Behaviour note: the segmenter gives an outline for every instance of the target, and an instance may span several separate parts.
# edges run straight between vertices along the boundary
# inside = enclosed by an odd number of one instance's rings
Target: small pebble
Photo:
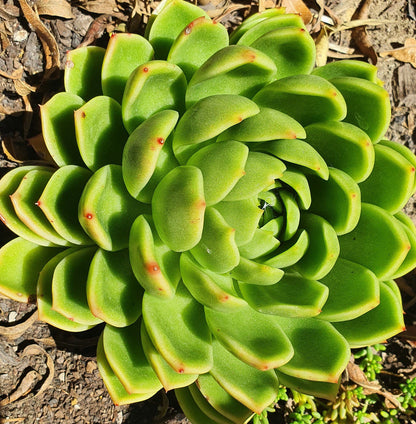
[[[9,314],[8,320],[10,322],[8,323],[15,322],[17,317],[17,312],[15,311],[11,311]]]
[[[24,29],[14,32],[13,37],[13,41],[16,42],[21,42],[25,41],[28,37],[29,33],[25,30]]]

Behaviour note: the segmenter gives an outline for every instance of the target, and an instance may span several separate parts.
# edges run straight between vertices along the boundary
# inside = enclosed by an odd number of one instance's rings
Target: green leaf
[[[278,80],[268,85],[258,92],[253,99],[259,106],[270,107],[278,110],[289,115],[301,123],[301,125],[306,125],[315,122],[334,120],[342,120],[346,115],[346,104],[341,94],[334,85],[320,77],[312,75],[295,75]]]
[[[171,47],[168,54],[167,61],[178,65],[183,71],[189,81],[197,69],[216,52],[224,47],[228,46],[228,33],[225,27],[218,22],[214,22],[205,16],[201,16],[188,24],[178,36]],[[199,47],[203,45],[203,50]]]
[[[311,194],[308,181],[304,174],[300,171],[294,168],[287,169],[279,180],[284,183],[292,189],[293,189],[297,196],[297,202],[300,208],[305,210],[310,208],[311,202]]]
[[[129,76],[136,67],[153,59],[153,49],[150,43],[143,37],[137,34],[127,33],[119,33],[113,32],[108,43],[103,61],[101,74],[102,82],[102,90],[104,95],[114,98],[117,102],[121,103],[125,86]]]
[[[265,264],[241,257],[238,265],[231,271],[230,275],[235,279],[241,282],[249,284],[258,285],[273,285],[279,281],[283,276],[284,272],[279,269]]]
[[[254,412],[259,414],[268,406],[273,402],[277,394],[279,385],[275,372],[272,370],[261,371],[239,360],[217,341],[214,338],[212,343],[213,347],[214,363],[210,373],[226,391],[232,395],[237,400]]]
[[[186,85],[186,79],[181,69],[174,64],[158,60],[154,60],[139,66],[130,75],[125,88],[122,103],[122,113],[124,125],[128,132],[131,133],[135,130],[137,126],[157,112],[168,109],[176,110],[181,113],[184,111],[184,105]],[[158,93],[156,97],[154,93]]]
[[[52,309],[52,282],[55,269],[59,262],[67,256],[79,249],[77,248],[71,248],[63,251],[50,259],[42,269],[39,275],[37,287],[37,303],[39,320],[43,321],[55,327],[65,331],[76,332],[86,331],[94,326],[77,323],[69,319]]]
[[[123,152],[122,168],[124,181],[129,192],[135,198],[140,200],[140,194],[144,187],[148,184],[154,173],[158,165],[159,158],[162,150],[165,146],[165,142],[173,130],[177,122],[179,116],[178,112],[171,110],[165,110],[156,113],[149,118],[135,129],[128,139]]]
[[[348,343],[345,339],[330,323],[314,318],[300,318],[294,319],[278,316],[277,322],[281,325],[292,344],[295,353],[292,359],[286,364],[280,367],[279,371],[294,377],[310,380],[332,383],[337,383],[342,373],[348,364],[351,354]]]
[[[205,321],[202,305],[195,301],[183,284],[179,284],[174,296],[168,299],[163,299],[144,293],[142,311],[145,325],[152,343],[173,369],[180,374],[200,374],[211,370],[212,360],[211,335]]]
[[[271,58],[264,53],[250,47],[233,45],[225,47],[214,54],[196,71],[189,83],[186,95],[186,104],[188,108],[200,100],[213,95],[229,94],[244,96],[250,98],[260,89],[275,79],[276,73],[276,66]]]
[[[156,349],[151,341],[143,321],[142,320],[141,329],[141,341],[145,355],[147,359],[153,368],[163,386],[166,391],[181,387],[186,387],[193,383],[197,378],[199,374],[192,374],[178,373],[170,366]]]
[[[273,231],[267,230],[263,228],[256,229],[252,239],[247,243],[243,245],[239,246],[239,250],[242,257],[249,259],[255,259],[261,256],[266,255],[274,251],[278,247],[280,243],[275,237]]]
[[[55,245],[68,246],[72,244],[58,234],[40,208],[37,203],[46,185],[51,177],[52,173],[52,169],[35,168],[25,174],[16,190],[10,195],[10,199],[13,205],[16,214],[20,220],[30,229],[44,239],[48,240]]]
[[[349,233],[339,237],[340,247],[340,257],[347,259],[360,264],[368,268],[381,280],[391,278],[399,268],[408,253],[410,248],[410,244],[402,225],[392,216],[381,208],[374,205],[363,203],[361,209],[361,215],[358,223],[354,230]]]
[[[397,151],[385,145],[374,145],[375,155],[375,161],[373,170],[369,177],[359,185],[362,197],[362,201],[379,206],[393,214],[401,210],[412,195],[415,182],[415,167]]]
[[[334,266],[328,274],[319,281],[328,287],[329,291],[329,295],[327,300],[318,318],[333,322],[350,320],[362,315],[377,306],[379,302],[379,281],[373,272],[359,264],[340,258],[338,258]],[[345,281],[348,277],[348,282]]]
[[[240,178],[236,184],[223,200],[226,201],[235,201],[244,200],[255,196],[260,192],[267,189],[273,185],[274,181],[282,176],[286,168],[284,164],[278,159],[272,156],[259,152],[249,152],[245,166],[245,174]]]
[[[1,178],[0,183],[0,221],[6,225],[9,229],[19,236],[27,240],[42,246],[54,246],[55,244],[34,232],[25,225],[17,216],[10,197],[16,190],[24,177],[29,171],[38,169],[49,170],[51,168],[46,168],[34,166],[23,166],[14,168]]]
[[[215,272],[222,274],[230,271],[237,266],[240,260],[240,254],[235,239],[235,230],[230,227],[222,216],[214,207],[208,207],[205,212],[203,229],[201,238],[198,244],[190,250],[192,255],[203,267]]]
[[[76,95],[87,101],[92,98],[102,94],[101,81],[101,71],[105,53],[105,48],[94,46],[85,46],[67,52],[64,77],[65,91]]]
[[[274,316],[259,313],[247,305],[224,312],[216,311],[209,308],[205,308],[205,315],[209,328],[219,342],[234,355],[242,361],[262,371],[276,368],[288,362],[294,354],[293,349],[289,341],[284,332],[277,322]]]
[[[368,80],[375,83],[379,83],[377,76],[377,67],[373,65],[363,61],[359,60],[342,60],[329,63],[323,66],[315,68],[312,72],[312,74],[317,75],[326,79],[331,79],[337,77],[354,77]]]
[[[306,134],[302,126],[290,116],[271,108],[261,107],[259,113],[246,119],[239,124],[231,127],[218,136],[218,140],[236,140],[244,142],[260,142],[278,139],[287,139],[304,138]]]
[[[416,229],[413,223],[412,219],[403,212],[399,212],[394,216],[400,223],[405,231],[407,237],[411,246],[409,251],[405,259],[402,263],[398,269],[391,278],[395,279],[404,275],[413,270],[416,266]]]
[[[230,127],[259,112],[257,105],[250,100],[242,96],[226,94],[220,95],[210,96],[201,100],[188,109],[179,121],[174,133],[173,144],[173,150],[176,157],[181,164],[185,163],[193,153],[200,149],[204,142],[210,142],[214,138]]]
[[[388,92],[381,86],[373,82],[364,79],[353,77],[337,77],[329,80],[341,93],[344,98],[347,105],[347,114],[345,121],[357,126],[366,132],[369,136],[373,143],[376,143],[382,138],[389,126],[391,115],[391,110]]]
[[[229,141],[219,142],[203,147],[190,157],[186,165],[192,165],[198,167],[202,172],[204,183],[204,193],[207,206],[213,205],[224,199],[242,177],[245,173],[245,167],[249,151],[246,145],[236,141],[231,140]]]
[[[131,228],[129,246],[129,253],[131,268],[141,286],[145,289],[147,293],[161,297],[171,297],[174,293],[180,278],[178,267],[179,263],[179,255],[175,252],[173,252],[161,243],[156,231],[152,228],[145,216],[140,215],[134,222]]]
[[[334,323],[334,327],[346,338],[351,347],[361,347],[381,343],[400,332],[405,330],[403,319],[403,315],[401,303],[394,292],[387,284],[380,283],[380,304],[368,312],[352,320]]]
[[[209,373],[199,376],[196,385],[205,398],[216,410],[236,424],[246,423],[253,414],[253,412],[233,397],[225,390],[221,386]]]
[[[328,222],[320,216],[309,213],[302,213],[300,227],[307,231],[309,238],[309,245],[303,257],[295,264],[294,269],[304,277],[312,279],[319,280],[329,273],[338,258],[340,248],[336,232]]]
[[[257,198],[253,198],[237,201],[224,201],[215,205],[215,209],[217,209],[225,219],[230,226],[235,229],[235,240],[238,246],[248,243],[252,238],[258,226],[258,224],[263,212],[258,206]]]
[[[128,136],[123,124],[120,104],[111,97],[103,96],[96,96],[85,104],[74,113],[76,136],[80,153],[84,162],[88,168],[94,171],[107,164],[116,164],[121,165],[121,159],[124,146],[127,140]]]
[[[143,291],[135,277],[131,269],[128,252],[124,250],[117,252],[108,252],[102,249],[98,249],[92,260],[86,286],[88,303],[92,313],[97,317],[109,324],[116,327],[123,327],[131,324],[136,321],[141,314],[141,306]]]
[[[56,266],[53,274],[52,287],[52,309],[69,319],[75,322],[89,326],[97,325],[103,321],[99,318],[95,317],[90,310],[87,299],[87,281],[90,264],[93,257],[96,251],[96,247],[86,247],[74,251],[64,257]]]
[[[335,230],[339,236],[351,232],[357,224],[360,216],[361,204],[361,195],[360,190],[356,182],[347,173],[335,168],[329,168],[329,179],[325,181],[313,175],[308,176],[309,185],[311,190],[312,202],[309,211],[313,213],[321,216],[328,221]]]
[[[58,234],[71,243],[77,245],[85,245],[92,244],[92,241],[83,230],[78,220],[78,203],[84,188],[88,180],[91,176],[91,172],[85,168],[74,165],[66,165],[56,170],[52,175],[46,185],[37,203],[37,204]]]
[[[112,369],[128,393],[135,393],[144,394],[152,392],[156,393],[163,387],[145,356],[140,339],[140,320],[137,321],[128,326],[120,328],[114,327],[108,324],[105,327],[103,333],[103,345],[106,357]]]
[[[142,393],[128,393],[112,369],[105,355],[103,343],[103,337],[101,336],[98,342],[97,349],[97,363],[100,374],[113,402],[116,406],[121,405],[129,404],[146,400],[153,396],[157,392],[152,392],[144,394]]]
[[[204,215],[206,207],[203,188],[203,179],[201,171],[197,168],[193,166],[179,166],[171,171],[164,177],[156,188],[152,200],[152,210],[155,227],[162,241],[172,250],[178,252],[188,250],[197,245],[201,239],[204,223]],[[169,214],[165,213],[169,210]]]
[[[0,248],[0,292],[4,295],[20,302],[33,303],[36,299],[37,285],[39,274],[45,264],[63,249],[52,247],[40,246],[20,237],[18,237],[5,244]]]
[[[282,190],[279,193],[281,199],[284,207],[283,215],[285,219],[285,224],[284,233],[280,234],[280,238],[284,241],[291,239],[295,235],[298,230],[300,221],[300,211],[294,196],[293,194],[287,191]]]
[[[86,185],[82,194],[79,204],[79,210],[78,215],[81,225],[85,231],[97,244],[101,248],[112,251],[120,250],[128,246],[129,233],[131,225],[137,216],[148,211],[148,207],[132,198],[128,192],[124,184],[122,174],[122,169],[120,165],[106,165],[95,172]]]
[[[74,112],[84,104],[84,100],[79,96],[72,93],[63,92],[55,95],[46,103],[40,106],[40,110],[42,125],[42,133],[47,148],[51,156],[58,166],[63,166],[72,164],[84,166],[84,164],[79,152],[76,137],[74,123]]]
[[[318,281],[307,279],[297,275],[285,273],[283,277],[276,284],[263,286],[252,284],[246,284],[239,282],[239,288],[243,297],[251,307],[262,313],[290,317],[311,317],[319,314],[328,296],[328,289]]]
[[[370,139],[366,133],[359,128],[351,124],[344,122],[331,121],[312,124],[305,128],[307,136],[305,141],[313,147],[323,158],[329,166],[340,169],[351,176],[357,183],[365,180],[371,173],[374,163],[374,149]]]
[[[191,294],[198,302],[215,310],[224,311],[228,311],[232,308],[238,307],[247,303],[238,296],[233,286],[233,281],[231,277],[226,275],[221,275],[202,268],[188,253],[182,253],[180,261],[180,270],[183,282]]]
[[[163,59],[167,57],[170,49],[175,40],[180,34],[186,26],[196,19],[202,16],[209,17],[202,9],[190,3],[184,2],[180,0],[168,0],[164,5],[162,9],[154,19],[149,21],[148,27],[146,29],[146,37],[152,45],[155,51],[156,58],[160,58]]]

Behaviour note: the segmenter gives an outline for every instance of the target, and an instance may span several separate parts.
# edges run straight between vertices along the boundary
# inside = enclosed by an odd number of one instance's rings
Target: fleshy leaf
[[[104,95],[114,98],[117,102],[121,103],[125,86],[129,76],[136,67],[146,62],[150,61],[153,57],[153,49],[150,43],[143,37],[137,34],[127,33],[119,33],[113,32],[108,43],[103,61],[101,73],[102,83],[102,90]]]
[[[282,191],[279,193],[284,208],[283,215],[285,220],[285,224],[284,231],[279,236],[283,242],[284,241],[291,239],[296,233],[299,227],[300,219],[300,211],[294,196],[293,194],[287,191]]]
[[[121,165],[121,159],[124,146],[127,140],[128,136],[123,124],[120,104],[111,97],[103,96],[96,96],[85,104],[75,112],[74,116],[77,142],[82,159],[89,169],[95,171],[101,167],[108,164],[116,164]]]
[[[98,249],[92,260],[88,275],[86,291],[88,303],[91,310],[94,315],[109,324],[116,327],[123,327],[131,324],[136,321],[141,314],[141,304],[143,292],[131,269],[129,259],[128,252],[124,250],[117,252],[108,252],[102,249]]]
[[[211,335],[205,321],[202,305],[195,301],[183,284],[179,284],[174,296],[168,299],[164,299],[145,293],[143,299],[142,312],[147,331],[152,343],[173,369],[180,374],[197,374],[208,372],[212,365],[212,358]]]
[[[80,97],[86,101],[94,97],[102,94],[101,81],[101,70],[105,53],[105,48],[94,46],[85,46],[67,52],[64,77],[64,83],[66,92],[74,94]]]
[[[261,228],[257,228],[254,234],[252,239],[247,243],[243,245],[239,246],[240,254],[244,257],[248,259],[255,259],[261,256],[266,255],[272,252],[279,246],[280,242],[275,237],[273,231]]]
[[[340,258],[339,257],[331,271],[319,281],[329,288],[329,296],[318,318],[333,322],[351,320],[367,312],[377,306],[379,302],[379,282],[373,272],[359,264]],[[348,283],[344,283],[347,275]]]
[[[4,295],[20,302],[30,303],[36,300],[37,283],[40,272],[45,264],[53,257],[63,250],[60,248],[41,246],[20,237],[18,237],[3,245],[0,249],[0,292]]]
[[[94,316],[89,308],[87,298],[87,281],[89,269],[92,258],[96,251],[96,247],[87,247],[75,250],[66,256],[56,265],[53,276],[52,285],[52,309],[71,320],[84,325],[91,326],[101,323],[101,319]]]
[[[379,207],[374,205],[363,203],[361,207],[361,215],[358,223],[354,230],[340,237],[339,236],[340,248],[340,257],[347,259],[360,264],[368,268],[381,280],[390,278],[398,269],[404,260],[410,248],[410,244],[405,231],[400,223],[386,211]],[[377,237],[373,236],[377,233]]]
[[[208,142],[230,127],[241,122],[245,119],[258,113],[259,109],[255,103],[248,99],[242,96],[228,94],[226,95],[217,95],[208,97],[201,100],[188,109],[178,122],[173,139],[173,150],[176,157],[180,163],[185,163],[193,153],[201,148],[201,143]]]
[[[148,207],[132,198],[125,187],[122,175],[122,170],[120,165],[106,165],[95,172],[86,185],[82,194],[79,204],[79,220],[83,228],[90,237],[103,249],[113,251],[120,250],[128,246],[129,231],[132,224],[136,217],[142,213],[146,213]]]
[[[201,238],[203,230],[204,218],[204,214],[206,207],[203,188],[203,179],[201,171],[197,168],[193,166],[179,166],[171,171],[164,177],[156,188],[152,200],[152,208],[154,223],[160,237],[166,244],[171,249],[178,252],[188,250],[197,245]],[[165,214],[168,209],[170,214]]]
[[[286,170],[282,176],[279,180],[294,190],[297,196],[297,202],[300,208],[305,210],[310,208],[311,203],[312,199],[308,181],[304,174],[299,170],[298,170],[293,167]]]
[[[239,288],[244,298],[251,307],[262,313],[290,317],[296,317],[296,321],[299,317],[312,317],[319,314],[328,296],[328,289],[318,281],[307,279],[297,275],[285,273],[283,277],[275,284],[266,286],[262,286],[253,284],[247,284],[239,282]]]
[[[58,166],[71,165],[69,164],[80,165],[84,164],[80,155],[77,144],[76,139],[74,123],[74,112],[84,104],[84,100],[79,96],[72,93],[63,92],[55,95],[45,104],[40,106],[40,112],[41,116],[43,137],[48,151]]]
[[[209,308],[205,308],[205,314],[208,326],[217,339],[225,347],[238,358],[248,364],[260,370],[266,370],[276,368],[288,362],[293,356],[293,349],[289,341],[284,332],[277,322],[274,316],[261,313],[256,311],[247,305],[242,307],[231,310],[225,312],[215,311]]]
[[[181,69],[174,64],[158,60],[154,60],[139,66],[132,72],[126,84],[122,102],[122,113],[124,125],[129,133],[133,132],[137,126],[157,112],[168,109],[176,110],[181,113],[184,109],[184,105],[186,85],[186,79]],[[158,95],[154,96],[157,91]]]
[[[183,71],[189,81],[197,69],[210,57],[219,50],[228,46],[228,33],[225,27],[218,22],[214,22],[205,16],[201,16],[188,24],[178,36],[171,47],[168,54],[167,61],[178,65]],[[204,49],[200,49],[201,44],[204,44]]]
[[[265,264],[241,257],[238,265],[231,271],[230,275],[235,279],[248,284],[267,286],[269,285],[273,285],[279,281],[283,276],[284,272],[279,269]]]
[[[402,263],[398,269],[391,278],[395,279],[404,275],[413,270],[416,266],[416,229],[411,218],[404,214],[404,212],[398,212],[395,217],[400,223],[405,231],[409,241],[411,247],[405,259]]]
[[[145,356],[140,339],[140,326],[141,321],[139,320],[126,327],[118,328],[107,324],[104,329],[103,334],[103,345],[106,357],[112,369],[128,393],[137,393],[144,394],[152,392],[156,392],[163,387]]]
[[[369,63],[363,61],[357,60],[342,60],[329,63],[323,66],[315,68],[312,72],[312,74],[317,75],[326,79],[331,79],[337,77],[355,77],[365,79],[375,83],[379,83],[377,76],[377,67]]]
[[[351,347],[361,347],[380,343],[398,333],[405,330],[403,319],[403,313],[401,303],[391,288],[386,283],[380,283],[380,304],[376,307],[368,312],[352,320],[333,323],[334,327],[346,338]]]
[[[276,66],[272,59],[262,52],[250,47],[233,45],[225,47],[213,55],[196,71],[189,83],[186,95],[186,105],[189,107],[202,99],[213,95],[230,94],[244,96],[250,98],[261,88],[275,79],[276,71]]]
[[[268,85],[258,92],[253,99],[257,103],[261,106],[273,108],[289,115],[298,121],[303,125],[307,125],[314,122],[333,120],[342,120],[346,115],[346,105],[343,97],[336,87],[326,80],[320,77],[312,75],[297,75],[280,79]]]

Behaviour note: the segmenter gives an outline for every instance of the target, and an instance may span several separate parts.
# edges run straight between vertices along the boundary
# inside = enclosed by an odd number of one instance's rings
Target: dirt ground
[[[0,423],[58,423],[176,424],[189,422],[181,412],[173,395],[161,392],[148,401],[128,406],[115,406],[109,397],[100,377],[95,360],[95,348],[98,336],[98,330],[77,334],[64,333],[35,320],[35,315],[25,324],[27,318],[36,313],[35,307],[0,298]],[[35,4],[24,0],[0,0],[0,142],[0,176],[19,163],[27,161],[38,161],[44,158],[44,152],[38,143],[40,130],[38,106],[62,89],[62,71],[66,51],[85,43],[106,44],[109,32],[126,27],[141,32],[143,25],[142,12],[148,12],[151,2],[106,0],[69,2],[65,0],[36,0],[42,22],[49,30],[56,44],[36,33],[36,20],[29,24],[25,8]],[[337,24],[331,29],[329,58],[360,57],[364,60],[377,59],[379,75],[390,95],[392,106],[392,120],[388,138],[405,144],[416,152],[416,47],[410,48],[407,40],[416,38],[416,4],[414,0],[374,0],[365,2],[369,5],[368,13],[357,17],[358,0],[313,0],[306,2],[318,16],[321,5],[325,6],[324,15]],[[382,383],[387,390],[394,390],[397,376],[406,377],[416,376],[416,289],[415,278],[412,274],[401,282],[408,332],[389,342],[383,356],[386,373]],[[231,27],[252,9],[275,4],[273,0],[253,1],[205,0],[200,2],[214,16]],[[367,36],[351,30],[353,19],[365,19]],[[416,199],[411,199],[405,209],[416,223]],[[0,231],[0,246],[14,236],[2,225]],[[282,411],[269,416],[270,424],[285,422]],[[409,49],[396,52],[406,44]],[[53,49],[58,51],[51,63]],[[296,5],[296,1],[291,0],[286,5]]]

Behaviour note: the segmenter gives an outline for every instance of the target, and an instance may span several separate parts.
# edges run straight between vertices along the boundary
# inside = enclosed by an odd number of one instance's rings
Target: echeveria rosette
[[[175,391],[182,408],[193,423],[244,423],[276,398],[279,382],[300,391],[327,398],[334,397],[352,348],[378,343],[404,329],[400,296],[395,279],[416,267],[416,232],[411,220],[401,211],[416,187],[415,174],[416,157],[404,146],[382,139],[391,117],[388,95],[378,82],[375,66],[355,61],[339,61],[314,70],[315,46],[298,15],[285,15],[283,9],[272,9],[248,18],[229,38],[224,26],[210,20],[202,9],[179,0],[171,0],[150,20],[145,38],[135,34],[113,34],[106,50],[89,46],[69,52],[65,75],[65,92],[57,94],[41,108],[44,139],[57,167],[24,166],[11,170],[0,182],[0,217],[18,236],[0,250],[0,292],[22,302],[37,301],[40,319],[66,331],[83,331],[105,321],[97,352],[100,371],[113,400],[118,404],[146,400],[162,388]]]

